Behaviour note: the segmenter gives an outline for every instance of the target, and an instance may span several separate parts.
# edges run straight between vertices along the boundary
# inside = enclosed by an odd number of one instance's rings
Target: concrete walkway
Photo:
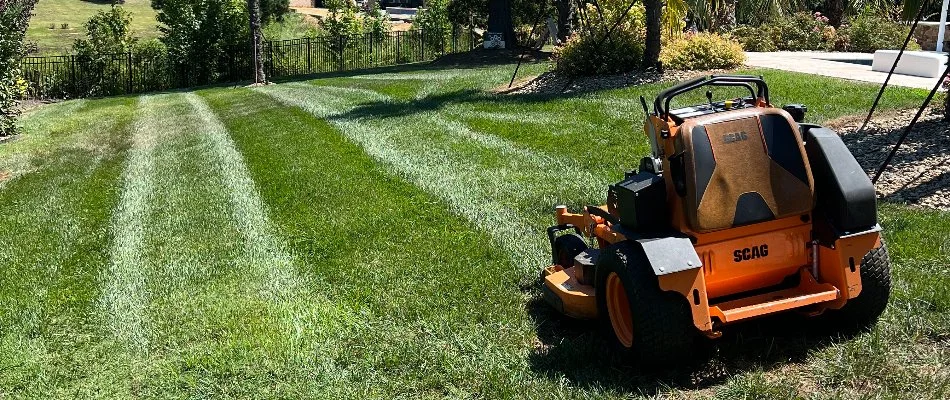
[[[746,66],[760,67],[827,76],[874,83],[883,83],[888,73],[872,71],[871,66],[873,55],[868,53],[822,52],[747,52]],[[927,89],[931,89],[938,79],[894,74],[887,85],[891,85]]]

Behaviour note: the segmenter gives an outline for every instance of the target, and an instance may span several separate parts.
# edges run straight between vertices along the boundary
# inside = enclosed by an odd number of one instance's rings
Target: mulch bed
[[[664,72],[648,71],[637,71],[621,74],[598,76],[585,76],[572,78],[553,72],[546,72],[540,75],[516,81],[510,89],[505,85],[495,89],[495,93],[516,95],[535,94],[562,94],[581,93],[612,89],[659,82],[678,82],[704,75],[729,73],[734,71],[717,70],[705,71],[675,71],[669,70]]]
[[[950,211],[950,122],[944,121],[942,108],[932,108],[926,110],[876,185],[878,196],[890,201]],[[883,162],[917,110],[903,110],[874,117],[863,133],[856,133],[863,121],[863,116],[831,121],[828,125],[838,131],[861,165],[872,176]]]

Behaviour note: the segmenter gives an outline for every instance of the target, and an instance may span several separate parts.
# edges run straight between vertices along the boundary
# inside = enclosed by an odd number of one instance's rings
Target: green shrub
[[[169,77],[172,71],[168,67],[168,53],[166,48],[162,42],[157,39],[151,39],[136,43],[132,51],[133,61],[139,77],[138,85],[141,85],[140,91],[152,91],[165,89],[171,85]]]
[[[78,75],[85,81],[79,84],[88,89],[86,95],[95,96],[109,95],[114,91],[116,76],[122,75],[122,65],[114,60],[116,56],[131,51],[137,40],[131,33],[131,13],[124,11],[121,6],[114,5],[107,11],[99,11],[88,20],[84,25],[87,31],[87,38],[76,40],[73,47],[78,59],[82,60],[85,69],[91,72]]]
[[[169,60],[174,66],[176,73],[182,80],[179,84],[189,86],[204,84],[217,81],[228,69],[236,63],[236,59],[248,46],[250,39],[248,17],[245,1],[237,0],[152,0],[152,7],[158,10],[157,19],[160,24],[159,29],[162,33],[161,40],[168,49]]]
[[[770,24],[764,24],[758,27],[740,26],[730,32],[730,36],[741,44],[747,51],[795,51],[810,50],[872,52],[881,49],[897,49],[902,45],[909,28],[901,24],[873,14],[862,15],[837,29],[828,24],[828,19],[819,13],[800,12]],[[913,42],[907,48],[917,50],[920,46]]]
[[[828,51],[835,49],[836,29],[829,24],[827,18],[818,13],[799,12],[778,20],[773,23],[761,25],[757,27],[739,26],[730,32],[729,36],[741,44],[747,51],[791,51],[814,50]]]
[[[872,52],[882,49],[898,49],[902,46],[910,27],[873,15],[863,15],[855,19],[849,24],[843,25],[839,30],[839,35],[849,40],[842,40],[836,50],[860,52]],[[908,50],[920,50],[919,46],[914,40],[908,46]]]
[[[763,32],[766,31],[760,27],[744,26],[739,26],[730,32],[728,36],[739,43],[745,51],[762,52],[771,52],[779,50],[769,34]]]
[[[554,52],[555,70],[560,73],[571,76],[620,73],[634,70],[640,66],[644,50],[645,34],[645,11],[642,4],[635,5],[629,12],[623,22],[614,29],[608,40],[604,34],[611,26],[613,21],[625,11],[629,3],[621,0],[607,0],[600,3],[604,13],[603,19],[593,17],[590,21],[590,28],[574,31],[565,44],[556,48]],[[587,5],[588,15],[598,15],[596,9],[591,5]]]
[[[364,13],[362,19],[364,32],[371,35],[375,38],[382,38],[385,34],[389,32],[390,28],[388,21],[388,16],[380,8],[378,2],[373,1],[370,9]]]
[[[26,87],[19,68],[19,60],[23,55],[23,40],[32,10],[35,4],[35,0],[5,0],[0,2],[0,137],[16,133],[16,120],[19,115],[18,100],[24,95]]]
[[[687,35],[670,41],[661,50],[660,59],[664,66],[671,69],[685,70],[729,69],[739,67],[746,58],[741,45],[734,41],[717,34],[700,33]]]
[[[280,21],[283,19],[284,15],[290,12],[289,5],[289,0],[261,0],[259,5],[261,13],[261,19],[263,22]]]

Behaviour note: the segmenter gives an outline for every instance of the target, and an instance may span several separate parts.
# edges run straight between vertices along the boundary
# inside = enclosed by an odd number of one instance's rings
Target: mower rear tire
[[[568,268],[574,266],[574,258],[588,248],[588,246],[582,237],[576,233],[572,233],[559,236],[555,239],[553,247],[554,255],[554,259],[556,263],[564,268]]]
[[[890,260],[886,245],[882,240],[881,246],[871,250],[864,256],[860,266],[860,274],[862,287],[861,291],[857,297],[848,301],[845,306],[833,313],[834,316],[843,327],[865,330],[874,325],[887,306],[891,287],[891,281]]]
[[[642,365],[674,366],[689,360],[696,349],[698,334],[692,322],[691,312],[685,298],[678,293],[662,291],[659,287],[658,279],[641,249],[633,242],[625,241],[610,246],[604,251],[597,266],[596,285],[598,311],[605,336],[615,349],[634,359]]]

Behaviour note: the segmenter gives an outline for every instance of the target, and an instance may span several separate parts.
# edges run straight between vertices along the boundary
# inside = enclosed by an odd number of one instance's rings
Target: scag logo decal
[[[748,140],[748,134],[744,131],[739,131],[741,132],[728,133],[723,136],[724,143],[731,143]]]
[[[735,262],[750,260],[768,256],[768,244],[763,244],[758,246],[753,246],[749,248],[737,249],[733,253]]]

